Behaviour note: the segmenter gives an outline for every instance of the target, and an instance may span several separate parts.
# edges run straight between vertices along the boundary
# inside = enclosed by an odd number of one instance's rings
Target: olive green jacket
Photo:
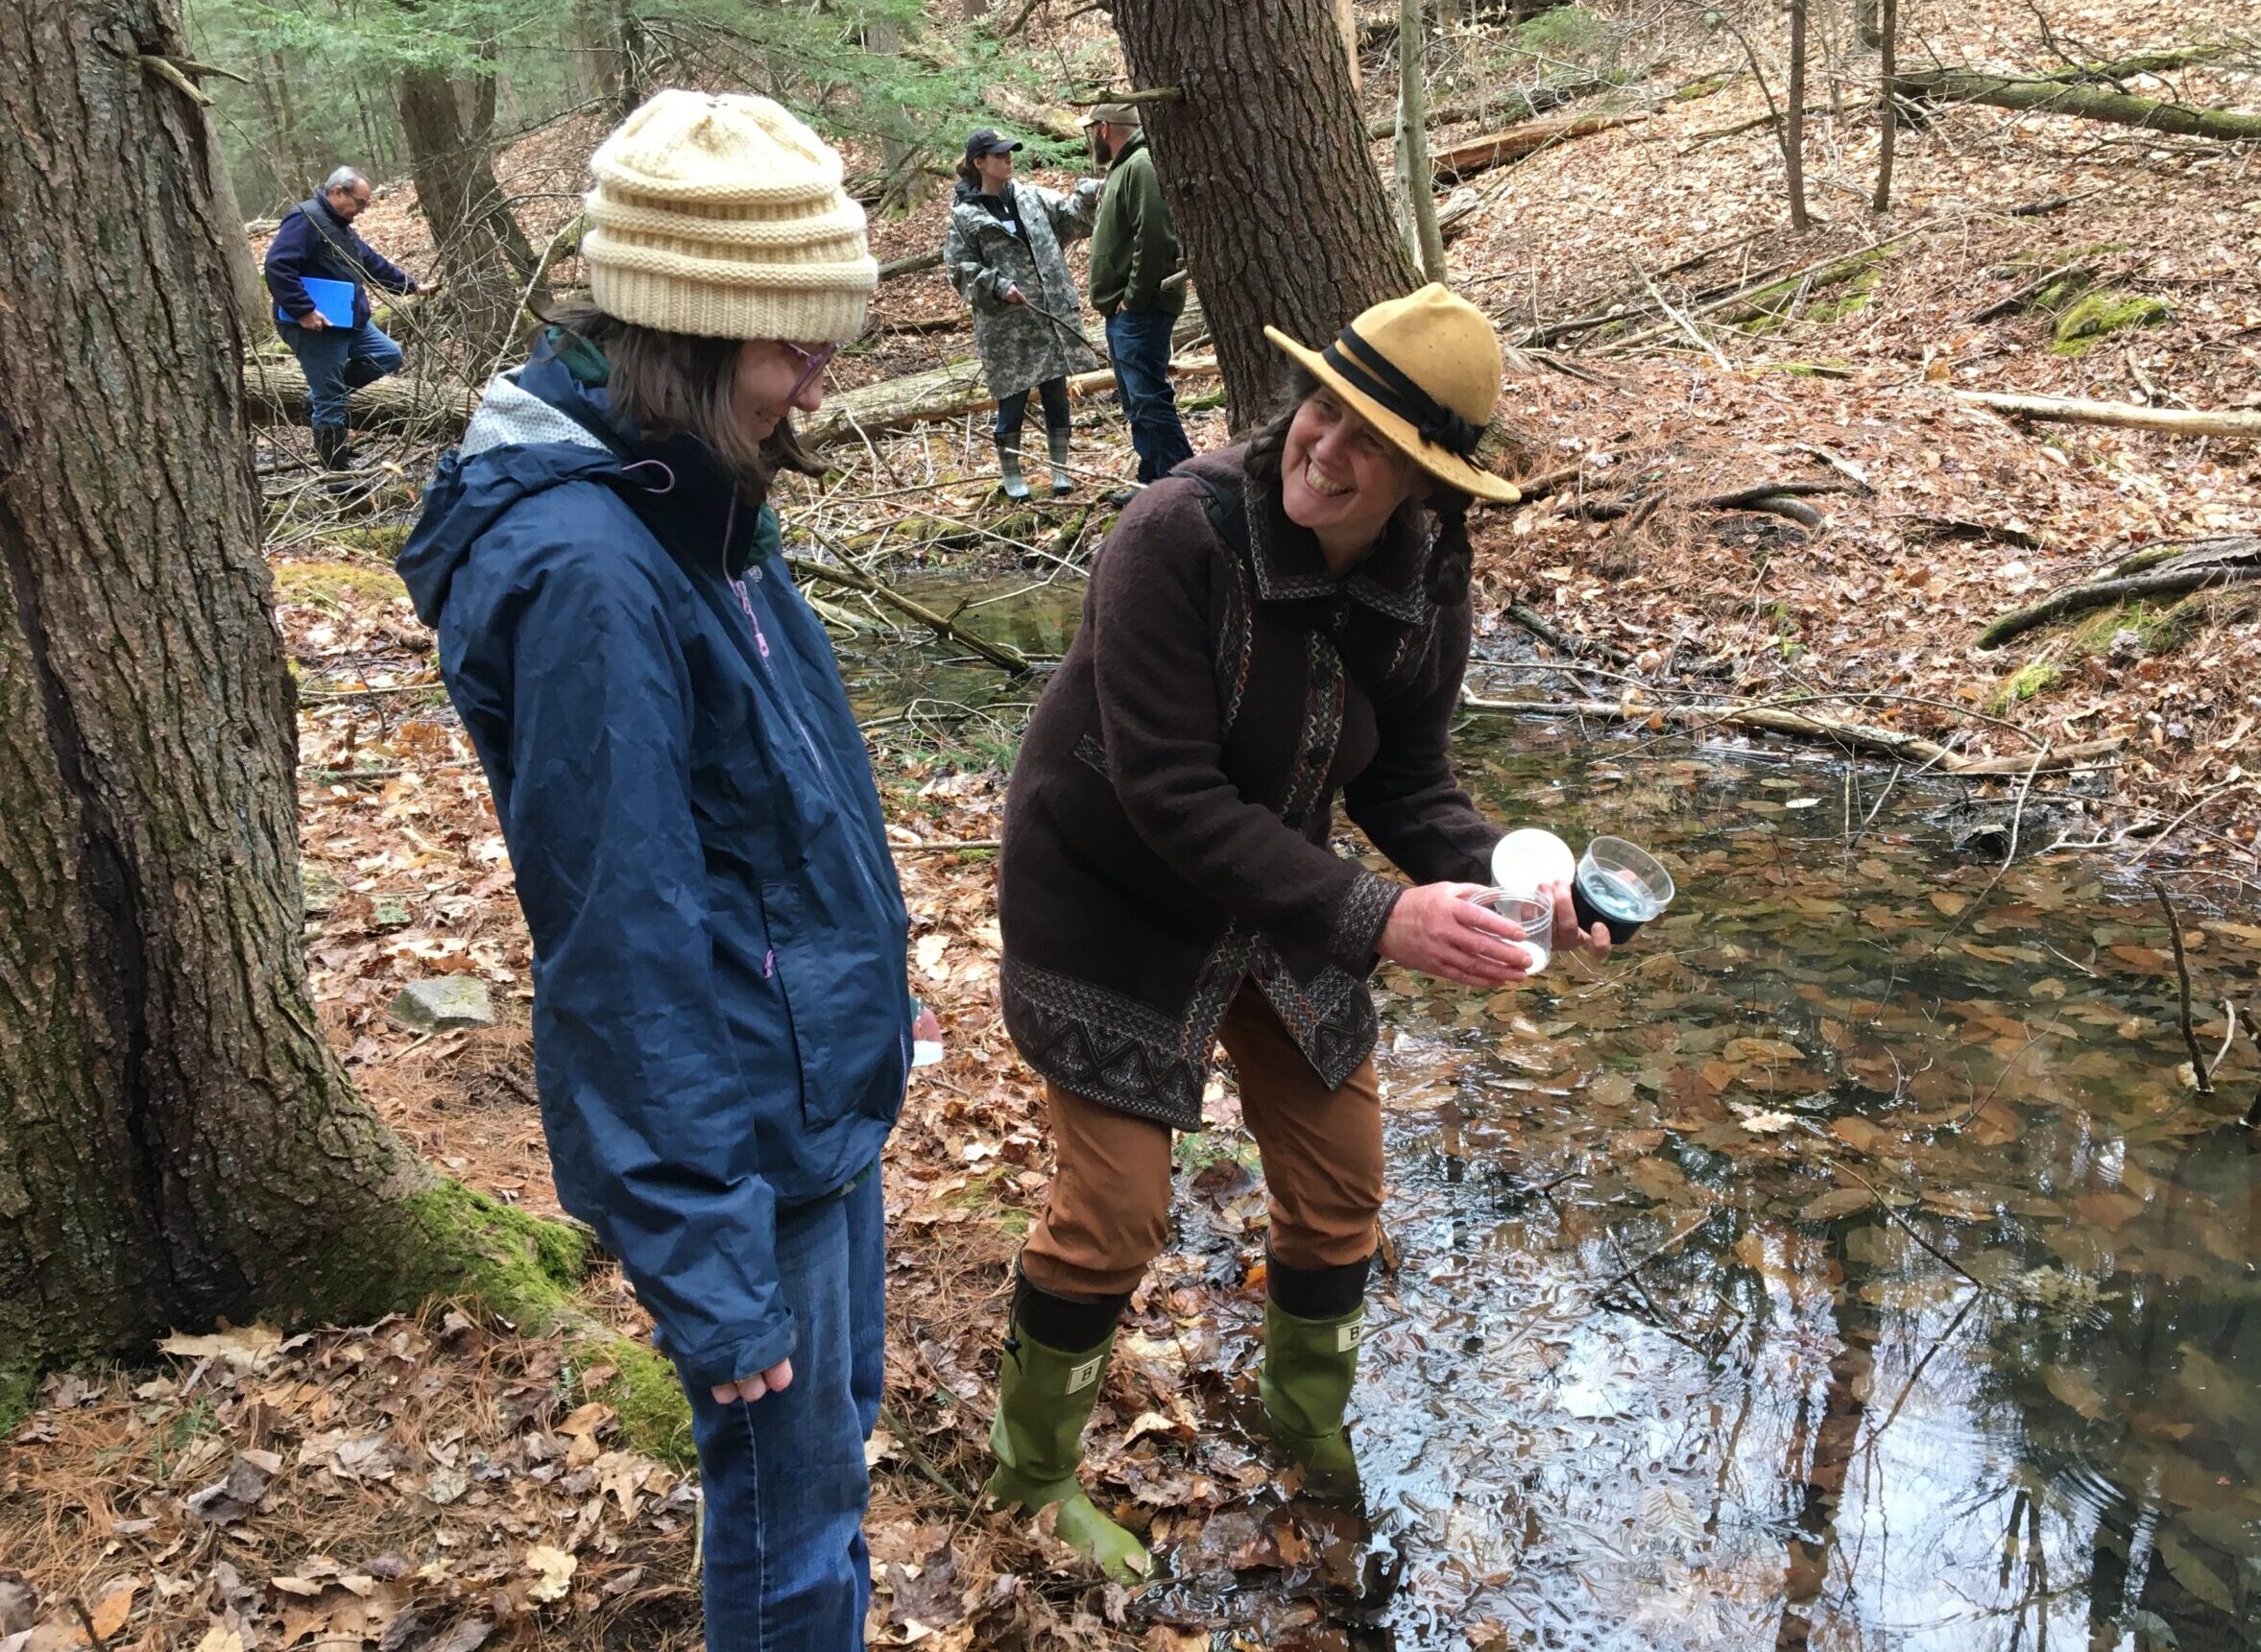
[[[1143,133],[1129,139],[1114,160],[1096,207],[1090,258],[1092,306],[1108,317],[1118,308],[1140,313],[1156,311],[1174,317],[1184,309],[1184,285],[1167,288],[1162,284],[1180,268],[1180,249],[1164,202],[1150,152]]]

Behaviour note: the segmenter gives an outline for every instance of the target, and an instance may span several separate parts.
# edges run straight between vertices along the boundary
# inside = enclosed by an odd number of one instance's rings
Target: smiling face
[[[742,345],[732,383],[732,411],[743,430],[757,441],[767,440],[789,411],[816,412],[823,399],[823,373],[808,374],[807,357],[827,347],[809,343],[796,347],[777,341],[755,340]]]
[[[1282,501],[1288,519],[1315,534],[1330,565],[1340,573],[1372,550],[1389,519],[1406,501],[1427,491],[1426,476],[1413,462],[1323,387],[1305,398],[1292,417],[1282,449]]]

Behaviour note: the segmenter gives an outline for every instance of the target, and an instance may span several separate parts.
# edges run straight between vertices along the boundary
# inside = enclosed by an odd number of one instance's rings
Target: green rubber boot
[[[1290,1457],[1305,1469],[1307,1489],[1323,1497],[1349,1496],[1358,1490],[1360,1476],[1343,1420],[1355,1377],[1364,1308],[1338,1318],[1320,1320],[1300,1319],[1267,1301],[1263,1362],[1259,1390],[1269,1429]]]
[[[1139,1583],[1150,1573],[1152,1562],[1143,1544],[1094,1505],[1075,1476],[1082,1461],[1082,1434],[1099,1392],[1115,1340],[1113,1332],[1097,1347],[1080,1353],[1065,1353],[1038,1344],[1018,1329],[1001,1361],[998,1404],[990,1441],[999,1465],[985,1485],[989,1495],[1032,1516],[1047,1505],[1057,1505],[1053,1532],[1118,1584]]]
[[[1022,467],[1022,438],[1017,434],[1010,437],[998,437],[996,441],[1001,474],[1000,491],[1007,499],[1018,502],[1030,498],[1030,491]]]

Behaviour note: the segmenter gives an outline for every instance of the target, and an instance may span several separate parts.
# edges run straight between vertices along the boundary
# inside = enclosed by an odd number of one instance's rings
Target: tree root
[[[2183,593],[2261,580],[2261,537],[2224,543],[2130,575],[2083,583],[2060,589],[2039,602],[1997,618],[1978,636],[1977,647],[1990,650],[2034,628],[2066,615],[2140,598]]]

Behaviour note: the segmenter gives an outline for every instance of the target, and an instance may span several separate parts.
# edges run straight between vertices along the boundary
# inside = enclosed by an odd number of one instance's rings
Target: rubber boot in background
[[[1064,498],[1072,492],[1074,486],[1073,477],[1067,467],[1070,448],[1070,427],[1047,427],[1048,455],[1051,467],[1051,494],[1054,499]]]
[[[998,1465],[984,1488],[990,1496],[1031,1516],[1054,1505],[1053,1532],[1117,1583],[1134,1583],[1149,1575],[1152,1562],[1142,1543],[1098,1509],[1076,1477],[1082,1462],[1082,1435],[1101,1388],[1116,1338],[1112,1328],[1097,1345],[1076,1352],[1060,1351],[1034,1340],[1022,1322],[1018,1304],[1000,1364],[998,1403],[990,1441]],[[1022,1281],[1023,1298],[1034,1288]]]
[[[312,430],[316,454],[321,467],[325,471],[337,472],[350,468],[353,463],[347,428],[343,426],[314,425]]]
[[[1030,491],[1022,470],[1022,446],[1021,435],[998,437],[997,446],[1002,477],[1001,491],[1009,500],[1023,501],[1030,497]]]

